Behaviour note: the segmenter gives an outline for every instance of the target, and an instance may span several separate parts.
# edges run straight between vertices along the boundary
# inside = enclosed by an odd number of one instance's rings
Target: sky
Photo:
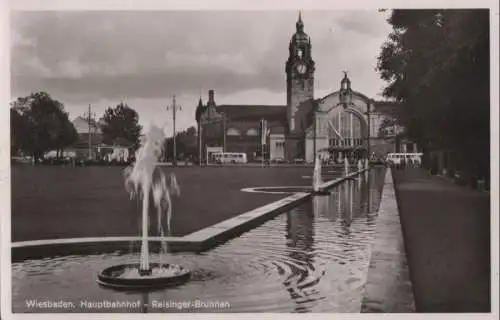
[[[168,131],[172,129],[172,112],[165,107],[172,105],[173,94],[181,108],[177,113],[177,129],[181,130],[195,124],[195,110],[200,95],[205,103],[210,89],[214,89],[216,104],[286,104],[285,62],[288,56],[288,44],[295,30],[299,10],[280,11],[20,11],[11,13],[11,100],[38,91],[45,91],[62,103],[72,119],[87,112],[89,103],[98,119],[107,107],[113,107],[123,101],[138,112],[141,124],[147,126],[152,123],[163,127]],[[304,31],[311,37],[313,59],[316,63],[315,82],[315,98],[320,98],[338,89],[344,70],[348,71],[353,89],[375,99],[382,99],[380,94],[384,85],[375,69],[380,48],[391,31],[390,25],[386,22],[387,14],[376,11],[311,11],[303,10]]]

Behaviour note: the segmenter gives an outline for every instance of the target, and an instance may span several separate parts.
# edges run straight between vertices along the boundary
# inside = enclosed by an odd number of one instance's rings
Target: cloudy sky
[[[172,126],[171,115],[165,109],[175,94],[182,109],[178,114],[178,128],[182,129],[194,124],[194,110],[200,96],[206,101],[208,89],[214,89],[217,104],[286,104],[285,63],[288,53],[288,43],[295,30],[298,11],[70,11],[14,12],[11,16],[11,99],[37,91],[47,91],[56,99],[62,102],[72,118],[85,113],[90,103],[99,118],[107,107],[124,101],[139,112],[141,124],[146,125],[152,122],[168,129]],[[391,28],[386,21],[387,14],[374,11],[302,11],[306,32],[311,37],[313,58],[316,62],[315,98],[319,98],[338,89],[343,69],[348,71],[354,89],[378,100],[383,84],[375,70],[377,55]]]

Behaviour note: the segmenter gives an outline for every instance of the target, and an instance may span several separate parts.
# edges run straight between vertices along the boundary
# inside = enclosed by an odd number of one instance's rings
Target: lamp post
[[[313,118],[314,129],[313,138],[313,155],[314,155],[313,159],[313,163],[315,163],[317,156],[317,119],[316,114],[318,110],[318,106],[317,102],[313,101],[313,111],[314,109]]]
[[[92,122],[96,114],[91,111],[91,104],[89,104],[88,111],[88,112],[83,115],[86,117],[88,124],[88,143],[89,159],[93,158],[92,157]]]
[[[227,114],[223,113],[223,152],[226,152],[226,115]]]
[[[199,151],[199,155],[198,162],[200,167],[202,167],[203,148],[203,141],[202,137],[203,129],[203,122],[200,118],[199,126],[198,137],[198,143],[199,143],[198,147]]]
[[[367,122],[368,126],[367,145],[368,160],[368,164],[370,163],[371,155],[371,150],[370,146],[371,138],[371,113],[370,111],[371,103],[368,103],[367,106],[367,114],[368,120]]]
[[[173,103],[171,107],[172,111],[173,121],[173,155],[172,164],[174,167],[177,165],[177,161],[176,142],[176,113],[177,109],[182,110],[181,106],[176,105],[176,103],[175,94],[173,97]],[[166,109],[169,110],[169,108],[167,105]]]
[[[261,167],[264,167],[264,163],[265,161],[264,156],[265,150],[264,150],[267,140],[267,120],[263,119],[261,119],[261,161]]]

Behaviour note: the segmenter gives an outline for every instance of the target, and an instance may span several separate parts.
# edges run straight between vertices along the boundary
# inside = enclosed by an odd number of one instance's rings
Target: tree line
[[[176,151],[178,160],[184,160],[197,161],[198,156],[197,143],[197,131],[195,127],[191,126],[185,130],[180,132],[176,134]],[[163,161],[172,161],[173,157],[173,139],[174,138],[170,137],[165,140],[164,147],[164,152]]]
[[[63,104],[45,92],[37,92],[25,97],[20,97],[11,103],[10,113],[11,121],[11,155],[21,154],[32,156],[35,162],[43,158],[48,151],[56,150],[58,158],[62,156],[64,150],[74,145],[79,139],[78,134],[65,109]],[[139,117],[137,112],[126,104],[120,103],[114,108],[107,108],[102,118],[102,131],[103,143],[110,144],[116,143],[130,145],[133,150],[138,147],[142,128],[139,124]]]
[[[377,69],[382,79],[388,83],[383,92],[384,96],[395,100],[401,103],[397,113],[398,122],[406,128],[406,135],[423,147],[425,155],[434,150],[450,150],[453,155],[453,168],[472,176],[489,177],[490,145],[490,83],[489,10],[469,10],[471,9],[429,10],[393,10],[388,20],[393,29],[382,47],[378,57]],[[429,158],[425,158],[426,166],[437,165]]]

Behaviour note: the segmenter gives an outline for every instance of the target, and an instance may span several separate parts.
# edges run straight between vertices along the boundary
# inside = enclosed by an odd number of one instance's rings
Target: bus
[[[388,164],[393,165],[398,165],[402,163],[403,159],[404,159],[406,164],[410,163],[410,162],[416,165],[421,165],[423,153],[388,153],[385,160]]]
[[[247,162],[247,157],[246,153],[245,153],[223,152],[221,153],[217,153],[213,154],[214,161],[218,164],[226,164],[230,163],[235,164],[246,164]]]

